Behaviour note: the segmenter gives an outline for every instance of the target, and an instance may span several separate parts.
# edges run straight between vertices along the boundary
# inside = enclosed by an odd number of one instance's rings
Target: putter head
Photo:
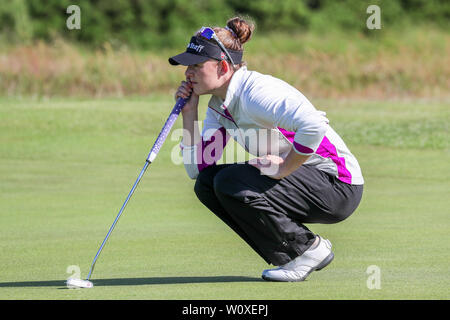
[[[71,278],[69,278],[66,282],[67,287],[72,289],[75,288],[91,288],[93,287],[93,283],[91,281],[79,279]]]

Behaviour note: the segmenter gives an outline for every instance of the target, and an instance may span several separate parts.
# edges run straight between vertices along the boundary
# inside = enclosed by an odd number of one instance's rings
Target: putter
[[[188,99],[179,98],[157,138],[146,160],[145,164],[133,186],[127,197],[114,221],[100,247],[96,254],[92,263],[86,280],[71,278],[68,279],[66,283],[68,288],[92,288],[93,284],[90,280],[96,262],[107,241],[118,221],[141,179],[148,167],[156,157],[161,147],[168,135],[179,114],[186,103]]]

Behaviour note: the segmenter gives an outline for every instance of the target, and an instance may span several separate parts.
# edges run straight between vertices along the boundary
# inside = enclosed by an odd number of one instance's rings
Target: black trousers
[[[336,223],[345,219],[352,214],[359,204],[362,196],[363,185],[349,185],[326,173],[308,165],[302,165],[295,172],[280,180],[276,180],[260,174],[258,169],[246,163],[237,163],[210,166],[201,171],[196,181],[195,192],[200,201],[244,240],[268,263],[275,265],[282,265],[302,254],[311,246],[316,236],[303,223]]]

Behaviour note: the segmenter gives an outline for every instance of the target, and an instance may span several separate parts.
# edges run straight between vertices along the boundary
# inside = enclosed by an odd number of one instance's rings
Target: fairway
[[[79,269],[81,279],[86,277],[92,260],[142,167],[150,150],[174,103],[169,94],[148,97],[87,100],[77,99],[38,99],[0,98],[0,299],[243,299],[449,299],[450,277],[449,257],[450,157],[448,124],[450,117],[450,105],[444,102],[408,101],[311,101],[317,108],[326,112],[332,126],[343,138],[360,163],[365,180],[363,200],[355,213],[346,221],[333,225],[307,225],[311,230],[332,241],[335,259],[326,269],[311,274],[307,281],[298,283],[275,283],[263,281],[260,277],[267,264],[197,200],[193,191],[194,181],[189,179],[182,164],[173,164],[171,155],[177,153],[179,140],[168,137],[157,158],[150,166],[101,254],[92,277],[94,289],[67,289],[64,281]],[[207,97],[202,97],[200,116],[203,120]],[[378,282],[372,280],[374,275],[371,270],[379,270]],[[181,119],[177,119],[174,129],[181,128]]]

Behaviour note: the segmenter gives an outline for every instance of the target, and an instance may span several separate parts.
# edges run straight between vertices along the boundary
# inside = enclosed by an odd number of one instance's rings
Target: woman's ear
[[[229,68],[227,62],[225,60],[221,60],[220,63],[222,74],[226,74],[227,73]]]

